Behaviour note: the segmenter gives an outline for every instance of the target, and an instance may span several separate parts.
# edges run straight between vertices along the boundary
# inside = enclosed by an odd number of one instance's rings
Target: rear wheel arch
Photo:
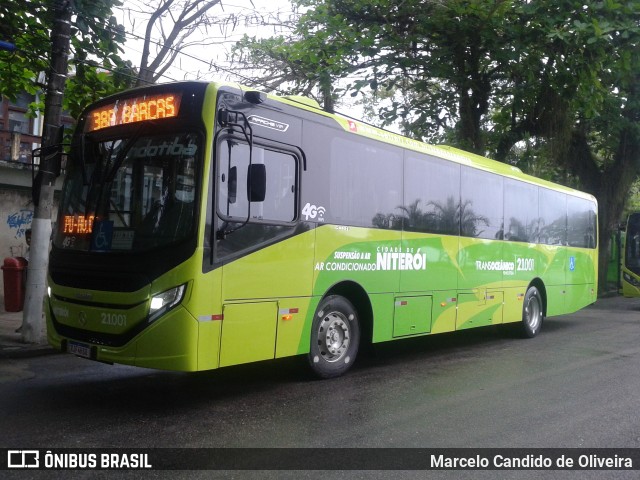
[[[528,290],[532,286],[536,287],[540,294],[542,300],[543,314],[546,318],[547,312],[547,294],[545,286],[543,281],[538,277],[532,280],[527,288]]]
[[[366,345],[371,337],[371,305],[367,295],[363,288],[354,282],[342,282],[329,289],[319,302],[314,314],[311,326],[308,360],[311,367],[315,374],[322,378],[331,378],[339,376],[349,370],[356,359],[362,345]]]
[[[522,312],[522,318],[520,324],[520,331],[525,338],[532,338],[538,335],[542,327],[545,316],[545,301],[542,293],[537,284],[532,282],[527,289],[523,299]]]
[[[361,334],[361,347],[365,347],[372,343],[373,333],[373,311],[369,296],[363,287],[357,283],[352,281],[344,281],[332,286],[326,293],[324,297],[331,295],[339,295],[345,298],[351,302],[359,315]]]

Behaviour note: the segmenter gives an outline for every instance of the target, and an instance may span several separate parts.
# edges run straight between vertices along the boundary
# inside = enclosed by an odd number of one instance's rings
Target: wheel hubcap
[[[531,329],[535,332],[540,324],[541,316],[541,310],[539,302],[537,297],[532,297],[527,304],[525,312],[527,323]]]
[[[350,344],[350,328],[347,318],[339,312],[331,312],[324,317],[319,326],[318,333],[318,342],[320,353],[325,360],[329,362],[335,362],[341,359],[346,353]]]

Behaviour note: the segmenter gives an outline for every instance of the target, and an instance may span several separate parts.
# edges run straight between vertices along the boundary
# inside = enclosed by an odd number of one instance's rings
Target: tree
[[[524,138],[537,137],[545,141],[554,163],[567,173],[563,180],[595,195],[599,202],[600,252],[600,286],[604,287],[611,235],[619,222],[632,185],[640,172],[640,62],[637,53],[640,43],[640,1],[623,2],[530,2],[523,12],[523,21],[528,27],[521,30],[518,39],[529,47],[521,53],[520,62],[512,68],[513,94],[501,113],[494,118],[500,138],[497,144],[496,156],[500,159]]]
[[[22,330],[23,340],[30,342],[40,342],[42,334],[42,304],[46,279],[54,186],[61,151],[60,122],[68,73],[69,54],[72,46],[80,74],[76,81],[86,81],[89,77],[86,70],[96,67],[87,64],[89,54],[101,53],[105,63],[122,63],[117,56],[117,45],[115,40],[120,31],[103,28],[105,9],[104,4],[76,0],[75,6],[70,0],[55,0],[50,2],[34,2],[23,5],[3,5],[0,11],[4,38],[15,39],[17,51],[0,57],[0,92],[11,99],[24,90],[33,93],[44,87],[46,91],[44,102],[44,122],[39,171],[34,182],[35,211],[32,226],[32,254],[27,280]],[[38,84],[41,73],[46,73],[44,84]]]
[[[269,72],[292,72],[294,79],[303,79],[307,85],[322,86],[327,75],[335,82],[348,76],[356,77],[348,88],[354,96],[363,89],[397,91],[400,95],[378,113],[385,126],[402,117],[405,133],[420,138],[433,138],[442,134],[443,129],[456,129],[456,145],[478,153],[485,153],[482,118],[489,112],[492,90],[502,78],[501,66],[509,62],[513,54],[502,46],[503,24],[516,21],[518,13],[509,8],[509,2],[454,1],[438,2],[383,0],[299,0],[298,4],[307,9],[297,22],[294,41],[286,41],[281,37],[273,40],[255,41],[245,40],[241,47],[246,57],[269,67]],[[291,82],[291,76],[280,75],[278,81]]]
[[[43,3],[31,2],[21,5],[17,2],[3,2],[0,6],[0,39],[12,42],[16,47],[16,51],[6,52],[0,51],[0,95],[13,99],[20,93],[25,91],[35,94],[39,87],[36,83],[38,73],[46,71],[48,51],[46,47],[50,44],[47,25],[51,25],[51,12],[46,9]]]
[[[23,340],[33,343],[41,342],[43,325],[42,321],[43,313],[42,305],[45,292],[47,266],[48,262],[49,240],[51,236],[51,216],[56,176],[59,174],[56,162],[59,157],[60,143],[58,132],[62,110],[62,102],[67,75],[71,28],[70,29],[71,11],[70,4],[67,0],[58,2],[53,5],[53,24],[51,30],[51,66],[47,71],[48,77],[44,117],[44,126],[39,171],[33,186],[36,203],[32,226],[32,244],[33,254],[30,259],[30,264],[26,282],[25,303],[21,331]]]
[[[212,8],[219,5],[223,11],[223,0],[163,0],[157,5],[153,4],[149,10],[141,10],[125,6],[124,10],[131,25],[131,32],[136,31],[138,23],[143,22],[144,36],[131,35],[142,42],[142,49],[136,81],[136,86],[141,86],[157,82],[176,61],[179,55],[194,47],[199,47],[199,57],[207,57],[201,53],[213,45],[221,43],[228,34],[228,29],[233,29],[242,19],[252,17],[233,13],[220,15],[212,13]],[[219,30],[222,40],[211,34],[211,30]],[[215,68],[212,60],[208,68]]]
[[[301,17],[297,30],[301,37],[277,52],[280,58],[300,58],[301,52],[307,52],[305,68],[318,83],[322,69],[321,59],[332,55],[332,76],[337,79],[358,73],[361,77],[349,86],[354,95],[366,87],[401,92],[379,113],[384,125],[401,120],[406,134],[436,142],[444,138],[456,146],[502,160],[535,147],[536,155],[529,158],[544,158],[555,167],[544,166],[544,173],[562,175],[553,179],[579,187],[597,196],[600,204],[601,270],[603,274],[611,229],[619,220],[630,185],[638,176],[640,160],[640,60],[637,54],[640,34],[640,1],[611,2],[562,0],[558,2],[520,2],[515,0],[426,2],[418,0],[301,0],[297,3],[309,9]],[[261,52],[259,43],[244,47]]]
[[[89,0],[76,0],[72,3],[70,61],[75,74],[69,76],[65,86],[63,107],[74,119],[88,103],[132,84],[131,65],[120,57],[121,45],[124,41],[124,30],[111,14],[111,9],[119,4],[118,0],[96,2]],[[22,91],[34,94],[45,90],[49,78],[43,77],[51,62],[51,45],[50,34],[55,8],[60,5],[60,0],[34,0],[29,2],[5,2],[0,5],[0,39],[11,41],[17,46],[14,52],[0,52],[0,95],[13,99]],[[44,98],[40,103],[32,105],[32,111],[43,110]]]
[[[311,97],[317,100],[324,110],[333,113],[336,101],[345,90],[336,83],[349,73],[358,71],[362,66],[351,57],[357,53],[350,42],[345,40],[352,35],[342,24],[343,18],[325,10],[323,5],[316,5],[317,10],[308,11],[303,14],[298,10],[299,6],[305,7],[309,6],[305,1],[293,2],[294,12],[292,18],[279,23],[279,28],[286,32],[268,39],[246,36],[234,47],[232,59],[241,66],[235,70],[245,69],[259,70],[256,82],[272,90],[276,89],[285,94],[297,94]],[[331,23],[324,28],[318,28],[316,13],[322,16],[323,21]]]

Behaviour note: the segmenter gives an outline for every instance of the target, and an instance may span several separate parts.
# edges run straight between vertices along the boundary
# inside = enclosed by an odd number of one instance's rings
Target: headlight
[[[152,297],[150,304],[149,315],[149,323],[155,320],[165,313],[173,308],[181,302],[185,291],[186,284],[184,284],[163,292]]]
[[[630,284],[636,287],[639,287],[640,285],[640,281],[637,280],[637,279],[625,272],[624,271],[623,276],[624,280]]]

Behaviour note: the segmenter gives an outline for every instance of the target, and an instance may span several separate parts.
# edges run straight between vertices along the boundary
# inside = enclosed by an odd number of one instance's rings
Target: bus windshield
[[[67,250],[137,252],[165,246],[187,239],[194,233],[197,195],[196,171],[201,155],[201,141],[198,135],[189,132],[179,133],[174,132],[160,133],[144,126],[127,136],[116,137],[93,134],[86,135],[74,147],[62,196],[53,242],[56,247]]]

